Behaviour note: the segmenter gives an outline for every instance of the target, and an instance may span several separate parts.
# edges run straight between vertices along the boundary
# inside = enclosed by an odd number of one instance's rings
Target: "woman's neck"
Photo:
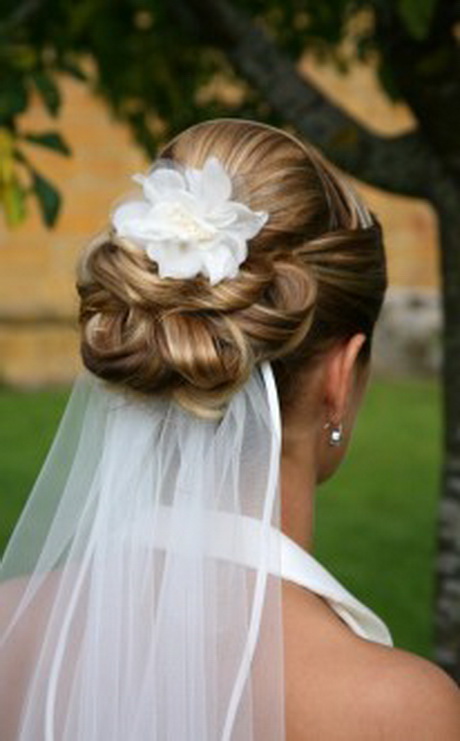
[[[290,538],[306,551],[310,551],[313,545],[314,517],[315,511],[314,507],[316,480],[316,474],[312,458],[307,447],[297,445],[288,451],[284,451],[281,460],[281,530]]]

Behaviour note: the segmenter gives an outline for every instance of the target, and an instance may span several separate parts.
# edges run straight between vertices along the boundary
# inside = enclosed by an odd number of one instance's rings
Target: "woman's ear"
[[[325,404],[329,411],[329,419],[334,423],[339,423],[345,416],[355,383],[357,360],[358,355],[366,339],[366,335],[362,333],[357,333],[348,340],[338,345],[331,350],[325,363],[323,381],[323,391]]]

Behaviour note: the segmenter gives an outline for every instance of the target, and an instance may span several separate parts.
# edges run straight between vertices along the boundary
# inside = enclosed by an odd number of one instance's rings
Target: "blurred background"
[[[458,157],[458,130],[453,132],[451,149],[437,147],[439,132],[429,125],[435,109],[447,117],[453,101],[436,99],[436,81],[454,67],[441,53],[444,28],[458,55],[459,5],[433,0],[299,2],[182,0],[168,7],[167,0],[3,3],[0,18],[0,207],[0,548],[4,548],[41,465],[65,405],[71,383],[80,368],[76,322],[75,261],[80,250],[95,232],[104,227],[113,202],[131,188],[130,174],[147,169],[159,145],[187,125],[212,116],[253,117],[290,128],[322,149],[353,181],[384,226],[390,287],[376,336],[373,379],[348,459],[337,476],[319,491],[316,531],[316,556],[387,621],[399,646],[433,657],[436,636],[437,658],[455,675],[458,656],[458,610],[449,603],[449,623],[439,596],[444,576],[439,566],[442,441],[448,421],[442,414],[442,381],[447,378],[443,358],[443,255],[452,253],[451,245],[439,245],[439,193],[446,193],[453,173],[439,175],[439,168]],[[445,548],[459,537],[456,529]]]

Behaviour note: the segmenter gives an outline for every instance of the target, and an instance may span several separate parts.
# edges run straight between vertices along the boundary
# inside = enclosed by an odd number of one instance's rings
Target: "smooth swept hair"
[[[219,416],[228,400],[248,378],[255,365],[266,359],[272,362],[282,407],[294,399],[297,371],[309,369],[331,346],[361,331],[367,338],[359,357],[366,363],[370,354],[373,329],[382,305],[387,282],[381,227],[350,188],[346,179],[313,148],[283,131],[259,123],[234,119],[224,119],[201,123],[179,134],[159,155],[186,166],[201,168],[208,156],[218,157],[232,178],[235,199],[269,213],[268,223],[249,244],[249,254],[237,277],[212,286],[204,276],[183,280],[158,277],[156,264],[143,251],[109,229],[95,237],[82,254],[78,268],[77,286],[80,298],[81,353],[86,367],[100,378],[146,394],[170,395],[185,408],[203,417]]]

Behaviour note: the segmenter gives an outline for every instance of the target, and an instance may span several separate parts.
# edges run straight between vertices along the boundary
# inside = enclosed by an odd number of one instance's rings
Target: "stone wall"
[[[389,291],[376,328],[373,357],[373,366],[377,373],[396,376],[405,375],[421,377],[427,377],[435,375],[439,372],[441,363],[441,309],[439,292],[433,289],[397,288],[393,287]]]

